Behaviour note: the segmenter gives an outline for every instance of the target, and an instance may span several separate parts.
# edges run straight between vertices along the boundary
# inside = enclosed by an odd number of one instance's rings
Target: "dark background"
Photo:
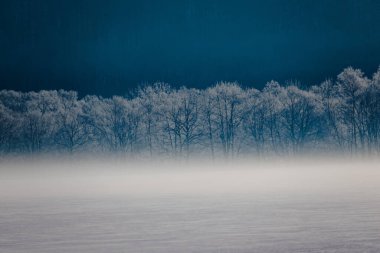
[[[317,84],[327,78],[336,76],[344,67],[351,66],[360,68],[369,76],[375,71],[380,63],[380,0],[348,0],[344,1],[324,0],[267,0],[263,1],[225,0],[138,0],[134,1],[112,0],[0,0],[0,89],[30,90],[51,89],[74,89],[82,94],[96,94],[106,96],[114,94],[123,95],[138,85],[158,81],[168,82],[174,86],[206,87],[220,80],[237,81],[245,86],[261,88],[266,82],[272,79],[282,82],[297,78],[305,85]]]

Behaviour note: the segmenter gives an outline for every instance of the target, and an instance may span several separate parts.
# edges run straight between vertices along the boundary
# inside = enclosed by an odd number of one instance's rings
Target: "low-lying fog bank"
[[[378,159],[319,159],[241,160],[221,162],[200,161],[194,162],[177,161],[143,162],[105,159],[72,161],[38,159],[0,162],[0,252],[15,253],[25,252],[32,253],[77,252],[85,253],[120,252],[138,253],[145,252],[171,253],[184,252],[265,252],[271,253],[316,252],[337,253],[380,252],[380,168]]]
[[[247,193],[265,191],[286,191],[298,194],[305,191],[310,192],[318,191],[334,193],[337,189],[349,190],[353,188],[380,188],[380,164],[379,159],[372,158],[362,159],[357,158],[335,159],[327,158],[323,159],[299,158],[295,159],[249,160],[220,161],[215,162],[203,160],[193,161],[135,161],[108,159],[99,159],[71,161],[67,159],[53,160],[45,159],[1,161],[0,198],[25,197],[36,197],[60,195],[75,196],[117,195],[198,194],[206,195],[210,194]]]

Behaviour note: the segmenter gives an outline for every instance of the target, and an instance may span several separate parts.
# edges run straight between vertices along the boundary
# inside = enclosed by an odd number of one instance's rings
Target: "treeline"
[[[329,151],[338,151],[350,153],[378,153],[380,149],[380,68],[371,78],[367,78],[362,71],[350,67],[343,70],[335,80],[328,80],[319,85],[303,89],[296,83],[289,83],[283,86],[274,81],[269,82],[261,91],[253,88],[242,88],[236,83],[222,82],[204,90],[183,88],[173,89],[167,84],[159,83],[139,88],[134,97],[127,98],[118,96],[107,98],[96,96],[86,96],[80,99],[75,91],[56,90],[25,93],[7,90],[0,91],[0,149],[3,154],[11,153],[80,152],[92,153],[105,152],[145,156],[159,155],[181,157],[196,155],[233,157],[240,155],[293,154],[304,152]]]

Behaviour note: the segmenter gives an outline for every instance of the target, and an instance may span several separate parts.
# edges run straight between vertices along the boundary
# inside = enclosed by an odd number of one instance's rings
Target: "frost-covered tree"
[[[169,154],[173,151],[173,134],[168,121],[168,110],[170,103],[168,103],[170,99],[171,89],[169,85],[165,83],[156,83],[151,86],[146,86],[138,90],[138,100],[141,113],[141,131],[143,146],[146,147],[149,152],[150,156],[160,153],[160,154],[164,153]]]
[[[145,144],[148,150],[151,157],[153,156],[154,148],[154,136],[156,136],[156,119],[157,113],[155,104],[156,102],[156,94],[155,89],[151,86],[147,86],[138,90],[138,100],[135,100],[140,104],[141,118],[141,123],[142,129],[141,133]]]
[[[365,94],[365,98],[363,101],[363,106],[365,110],[364,114],[366,119],[365,123],[366,131],[368,139],[368,146],[369,152],[376,151],[380,151],[380,66],[376,73],[374,73],[372,78],[369,83],[368,87]]]
[[[21,129],[21,133],[22,139],[27,150],[32,153],[39,152],[46,148],[52,144],[56,123],[57,104],[58,96],[57,91],[42,91],[38,92],[29,92],[27,95],[25,104],[26,110],[23,114],[21,122],[22,126]]]
[[[324,141],[326,141],[329,146],[335,147],[341,150],[345,149],[346,145],[346,136],[347,128],[344,122],[341,112],[341,106],[338,89],[337,85],[331,80],[325,80],[321,85],[313,87],[314,94],[319,96],[322,104],[323,112],[323,125],[321,125],[321,129],[324,133]]]
[[[272,81],[267,83],[263,90],[261,95],[262,103],[265,104],[265,114],[266,112],[265,121],[266,140],[270,143],[270,150],[276,153],[281,153],[285,151],[285,145],[286,141],[284,135],[284,126],[282,120],[281,114],[283,109],[283,104],[281,101],[285,100],[285,95],[286,91],[278,82]]]
[[[200,112],[199,110],[200,118],[200,123],[202,130],[203,135],[202,136],[202,143],[204,147],[208,147],[210,156],[214,161],[215,157],[215,147],[216,125],[216,119],[215,102],[212,97],[210,93],[210,88],[201,92],[199,100],[200,106]]]
[[[308,150],[335,150],[370,153],[380,153],[380,68],[369,80],[362,71],[350,67],[345,69],[338,75],[336,80],[331,79],[309,88],[301,88],[297,85],[292,84],[284,86],[274,81],[268,82],[262,90],[249,88],[243,89],[236,83],[222,82],[203,90],[183,88],[175,89],[164,83],[157,83],[138,88],[136,95],[128,98],[118,96],[107,98],[92,96],[79,97],[75,91],[57,91],[21,92],[4,90],[0,91],[0,149],[1,153],[18,152],[41,152],[66,150],[70,153],[81,151],[92,152],[109,152],[122,154],[145,155],[153,156],[158,155],[188,157],[193,154],[209,155],[213,158],[220,154],[226,157],[234,157],[241,153],[257,155],[299,153]]]
[[[141,104],[138,100],[138,99],[127,100],[127,105],[125,115],[126,122],[127,124],[127,129],[126,127],[127,134],[128,148],[129,152],[133,154],[139,151],[140,146],[140,142],[142,131],[140,131],[141,122],[142,118],[142,111]]]
[[[180,135],[182,135],[182,144],[184,147],[186,153],[186,157],[189,157],[190,151],[191,146],[198,143],[202,135],[202,129],[200,123],[200,112],[199,91],[194,89],[181,88],[177,93],[175,97],[178,101],[178,106],[180,126]]]
[[[247,112],[244,118],[244,128],[248,136],[252,141],[253,146],[255,150],[256,154],[260,156],[265,150],[266,140],[266,129],[265,131],[266,124],[267,112],[267,108],[264,102],[263,97],[261,92],[255,89],[247,90],[247,95],[246,104]],[[250,146],[251,142],[247,145]]]
[[[84,114],[84,119],[90,130],[91,135],[90,136],[93,142],[94,146],[98,148],[102,151],[117,151],[117,143],[115,135],[112,127],[115,122],[112,117],[112,104],[110,99],[105,99],[101,97],[93,96],[86,96],[84,99],[84,104],[82,109]]]
[[[285,135],[290,145],[290,148],[295,154],[305,149],[305,144],[309,141],[314,140],[318,135],[319,129],[318,125],[321,119],[320,116],[322,113],[320,102],[317,96],[312,92],[299,89],[296,85],[291,85],[286,88],[282,103],[283,105],[282,115],[285,128]]]
[[[209,89],[209,94],[214,101],[216,121],[216,126],[223,153],[225,157],[233,157],[239,150],[240,141],[239,138],[239,128],[246,112],[244,109],[246,95],[240,86],[236,83],[228,83],[222,82]]]
[[[23,93],[10,90],[2,90],[0,93],[0,148],[1,152],[6,153],[13,151],[20,151],[21,148],[19,144],[21,140],[21,132],[22,122],[24,118],[24,112],[26,111],[25,100],[26,95]]]
[[[56,121],[57,121],[56,138],[56,143],[62,146],[71,153],[85,144],[86,144],[89,139],[89,129],[87,123],[83,114],[83,110],[84,100],[78,100],[77,92],[71,91],[66,91],[60,90],[58,93],[58,98],[57,105],[58,105]]]
[[[348,140],[350,149],[353,153],[358,150],[359,146],[363,148],[364,144],[365,136],[362,125],[363,123],[363,102],[362,100],[367,88],[368,88],[369,81],[361,70],[350,67],[343,70],[343,72],[338,75],[337,86],[338,84],[338,92],[340,100],[341,110],[345,123],[348,127]]]
[[[18,128],[17,122],[15,118],[16,115],[9,109],[7,108],[0,102],[0,123],[1,121],[0,128],[0,152],[4,152],[7,153],[11,150],[12,146],[12,142],[17,132],[17,126]]]

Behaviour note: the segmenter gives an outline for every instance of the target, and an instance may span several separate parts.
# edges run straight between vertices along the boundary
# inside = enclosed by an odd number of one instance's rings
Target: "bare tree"
[[[244,126],[245,130],[249,137],[253,140],[253,144],[256,152],[259,156],[263,153],[265,149],[266,139],[266,120],[268,116],[267,113],[267,106],[261,92],[252,88],[251,90],[247,91],[247,97],[246,104],[247,112],[244,118]]]
[[[243,91],[237,83],[226,83],[222,82],[213,87],[208,90],[212,98],[215,102],[215,112],[217,123],[217,129],[218,131],[223,153],[225,157],[233,157],[235,152],[238,151],[236,146],[238,137],[237,134],[239,130],[239,127],[243,119],[245,111],[241,109],[243,109],[245,95]]]
[[[84,100],[78,100],[77,92],[71,91],[66,91],[60,90],[58,93],[58,97],[59,101],[56,102],[58,103],[57,120],[56,143],[62,146],[71,153],[88,142],[90,133],[89,132],[89,128],[83,114],[83,108]]]
[[[344,115],[345,123],[347,124],[349,133],[349,143],[351,152],[354,152],[358,150],[359,140],[362,147],[364,146],[364,133],[362,129],[359,124],[360,124],[362,110],[360,108],[361,98],[366,89],[368,85],[368,79],[365,77],[363,72],[358,69],[354,69],[350,67],[343,70],[343,72],[338,75],[338,82],[337,82],[341,105],[342,111],[342,115]]]
[[[296,153],[304,150],[306,142],[311,140],[317,136],[319,129],[318,124],[320,121],[319,113],[321,113],[318,107],[319,106],[319,102],[315,94],[309,91],[302,90],[292,84],[286,88],[286,97],[282,100],[284,107],[282,113],[284,124],[285,122],[286,136],[290,143],[292,151]]]
[[[22,126],[22,134],[24,143],[28,151],[32,153],[39,152],[43,149],[44,144],[48,145],[53,139],[55,129],[55,125],[57,106],[56,102],[57,100],[57,91],[41,91],[37,93],[35,92],[29,92],[25,102],[26,106],[26,111],[24,112]]]
[[[193,154],[207,154],[214,158],[219,153],[230,159],[242,153],[254,152],[259,156],[271,153],[297,153],[313,149],[330,149],[365,153],[380,152],[380,67],[370,80],[359,69],[345,68],[338,76],[336,80],[329,80],[310,88],[302,88],[293,83],[285,87],[274,81],[268,82],[261,91],[254,89],[242,89],[237,83],[222,82],[204,90],[183,88],[176,90],[164,83],[157,83],[139,88],[137,96],[128,98],[117,96],[106,98],[91,95],[80,99],[75,91],[48,91],[32,92],[0,91],[0,152],[24,151],[34,153],[38,152],[59,151],[63,148],[71,153],[80,150],[98,152],[113,152],[125,154],[171,155],[181,157],[188,157]]]

